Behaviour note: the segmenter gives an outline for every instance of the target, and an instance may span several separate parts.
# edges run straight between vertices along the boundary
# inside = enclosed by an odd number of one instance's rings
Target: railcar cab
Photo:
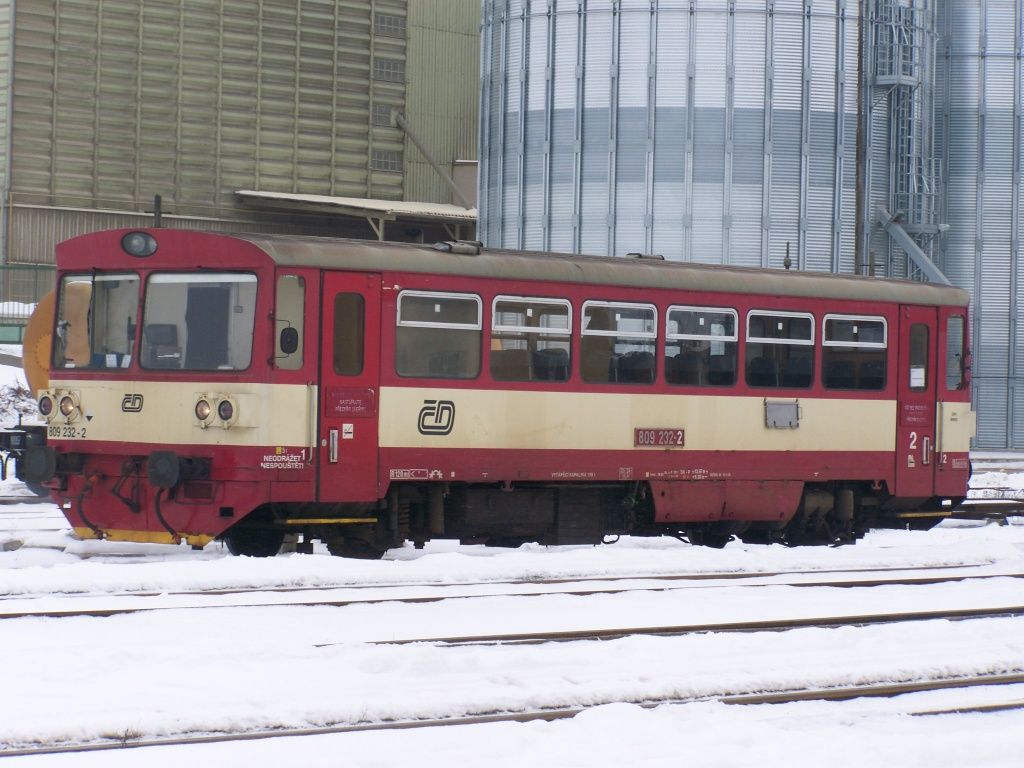
[[[49,386],[38,393],[40,413],[46,421],[48,443],[24,457],[26,479],[50,486],[80,536],[140,541],[205,543],[260,506],[282,499],[310,499],[315,485],[313,402],[317,364],[316,302],[306,298],[320,286],[316,270],[280,270],[265,252],[241,239],[177,230],[120,230],[84,235],[57,246],[58,277]]]

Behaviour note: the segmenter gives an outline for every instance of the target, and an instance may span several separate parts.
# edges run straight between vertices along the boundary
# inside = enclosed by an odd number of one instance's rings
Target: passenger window
[[[655,362],[657,311],[655,305],[594,301],[586,301],[583,306],[581,346],[581,372],[584,381],[592,383],[628,383],[651,384],[655,379]]]
[[[737,339],[737,314],[735,310],[727,309],[696,307],[669,307],[666,326],[665,359],[665,377],[668,384],[690,386],[729,386],[734,384],[736,379]]]
[[[928,365],[929,327],[924,324],[912,324],[910,334],[910,341],[909,360],[910,364],[908,385],[911,391],[925,391],[928,387],[927,371]]]
[[[472,294],[439,293],[416,291],[403,291],[398,296],[395,370],[400,376],[466,379],[479,376],[482,334],[482,304],[479,296]]]
[[[786,388],[808,388],[812,385],[814,361],[814,318],[810,314],[766,311],[753,311],[748,313],[746,345],[746,384],[755,387]]]
[[[497,381],[568,381],[570,368],[571,304],[566,300],[499,296],[493,302],[490,366],[491,376]]]
[[[294,275],[280,275],[277,280],[274,317],[275,337],[275,367],[285,370],[295,370],[301,368],[303,363],[303,341],[304,331],[305,291],[304,277]],[[291,328],[293,333],[297,334],[298,344],[294,352],[286,353],[282,347],[282,333]],[[283,338],[288,338],[287,332]]]
[[[965,385],[965,356],[966,352],[964,326],[965,327],[964,317],[958,315],[947,318],[946,341],[946,364],[945,373],[947,390],[954,391],[963,389]]]
[[[823,356],[823,385],[829,389],[852,390],[883,390],[886,384],[887,326],[885,318],[837,315],[826,315],[824,321]]]
[[[362,373],[364,362],[364,344],[365,330],[364,326],[365,306],[363,295],[356,293],[340,293],[335,296],[334,307],[334,330],[333,366],[336,374],[341,375],[354,376]]]

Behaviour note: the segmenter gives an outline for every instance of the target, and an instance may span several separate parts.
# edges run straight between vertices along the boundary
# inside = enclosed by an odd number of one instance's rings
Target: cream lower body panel
[[[677,450],[726,451],[894,451],[897,405],[895,400],[796,398],[800,412],[799,427],[792,429],[767,428],[765,421],[765,401],[794,403],[794,398],[751,396],[735,396],[488,390],[417,387],[384,387],[380,393],[379,445],[383,448],[634,450],[634,429],[672,429],[685,431],[684,445]],[[450,403],[451,431],[444,433],[445,424],[423,431],[424,409],[436,408],[441,402]],[[428,411],[426,421],[428,427],[435,426]]]
[[[262,446],[272,445],[313,447],[316,431],[317,387],[305,385],[253,383],[217,383],[189,380],[147,381],[119,381],[81,380],[54,376],[49,389],[75,394],[81,410],[70,423],[60,415],[49,421],[50,426],[70,427],[54,437],[118,442],[158,443],[163,445]],[[236,408],[236,418],[227,428],[215,419],[204,428],[195,415],[196,402],[203,396],[209,398],[215,411],[217,399],[230,396]]]

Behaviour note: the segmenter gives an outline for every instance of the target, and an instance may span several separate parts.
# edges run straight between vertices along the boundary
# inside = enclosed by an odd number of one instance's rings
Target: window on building
[[[391,115],[392,107],[387,104],[375,103],[372,106],[372,125],[376,127],[391,127]]]
[[[669,384],[689,386],[732,386],[736,379],[737,341],[737,313],[734,309],[671,306],[668,310],[666,325],[665,358],[665,378]]]
[[[825,388],[848,390],[880,390],[886,387],[887,325],[884,318],[867,316],[826,315],[824,321],[822,360],[822,377]]]
[[[395,37],[404,39],[406,35],[406,21],[405,17],[396,15],[380,13],[374,14],[374,34],[380,36]]]
[[[373,150],[371,157],[371,168],[376,171],[397,172],[402,172],[402,156],[401,152],[390,150]]]
[[[493,303],[490,366],[491,376],[497,381],[568,381],[570,364],[572,316],[571,305],[567,300],[505,296],[497,296]]]
[[[777,388],[810,388],[813,381],[814,355],[814,318],[811,314],[768,311],[751,311],[747,316],[746,357],[746,381],[749,386]]]
[[[592,383],[629,383],[652,384],[655,379],[655,365],[657,310],[654,305],[598,301],[586,301],[583,306],[581,345],[581,373],[584,381]]]
[[[402,291],[398,298],[395,369],[400,376],[469,379],[479,376],[482,334],[482,303],[479,296],[471,294],[441,293],[418,291]]]
[[[381,57],[374,57],[373,62],[373,79],[386,82],[403,83],[405,80],[405,62],[401,60]]]

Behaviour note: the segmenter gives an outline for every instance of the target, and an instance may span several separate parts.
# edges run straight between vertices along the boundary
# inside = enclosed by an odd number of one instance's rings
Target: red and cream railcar
[[[967,295],[961,290],[927,284],[786,271],[712,267],[642,258],[601,258],[485,250],[464,242],[426,246],[292,237],[234,236],[154,229],[95,233],[68,240],[57,249],[59,287],[49,388],[38,394],[49,440],[24,456],[23,474],[50,487],[79,536],[135,541],[204,543],[223,536],[235,553],[272,554],[289,530],[301,534],[300,549],[320,537],[334,553],[374,557],[404,541],[444,537],[494,544],[599,542],[614,534],[687,536],[691,542],[720,545],[732,538],[793,543],[851,541],[872,525],[929,524],[947,514],[966,493],[974,418],[968,394]]]

